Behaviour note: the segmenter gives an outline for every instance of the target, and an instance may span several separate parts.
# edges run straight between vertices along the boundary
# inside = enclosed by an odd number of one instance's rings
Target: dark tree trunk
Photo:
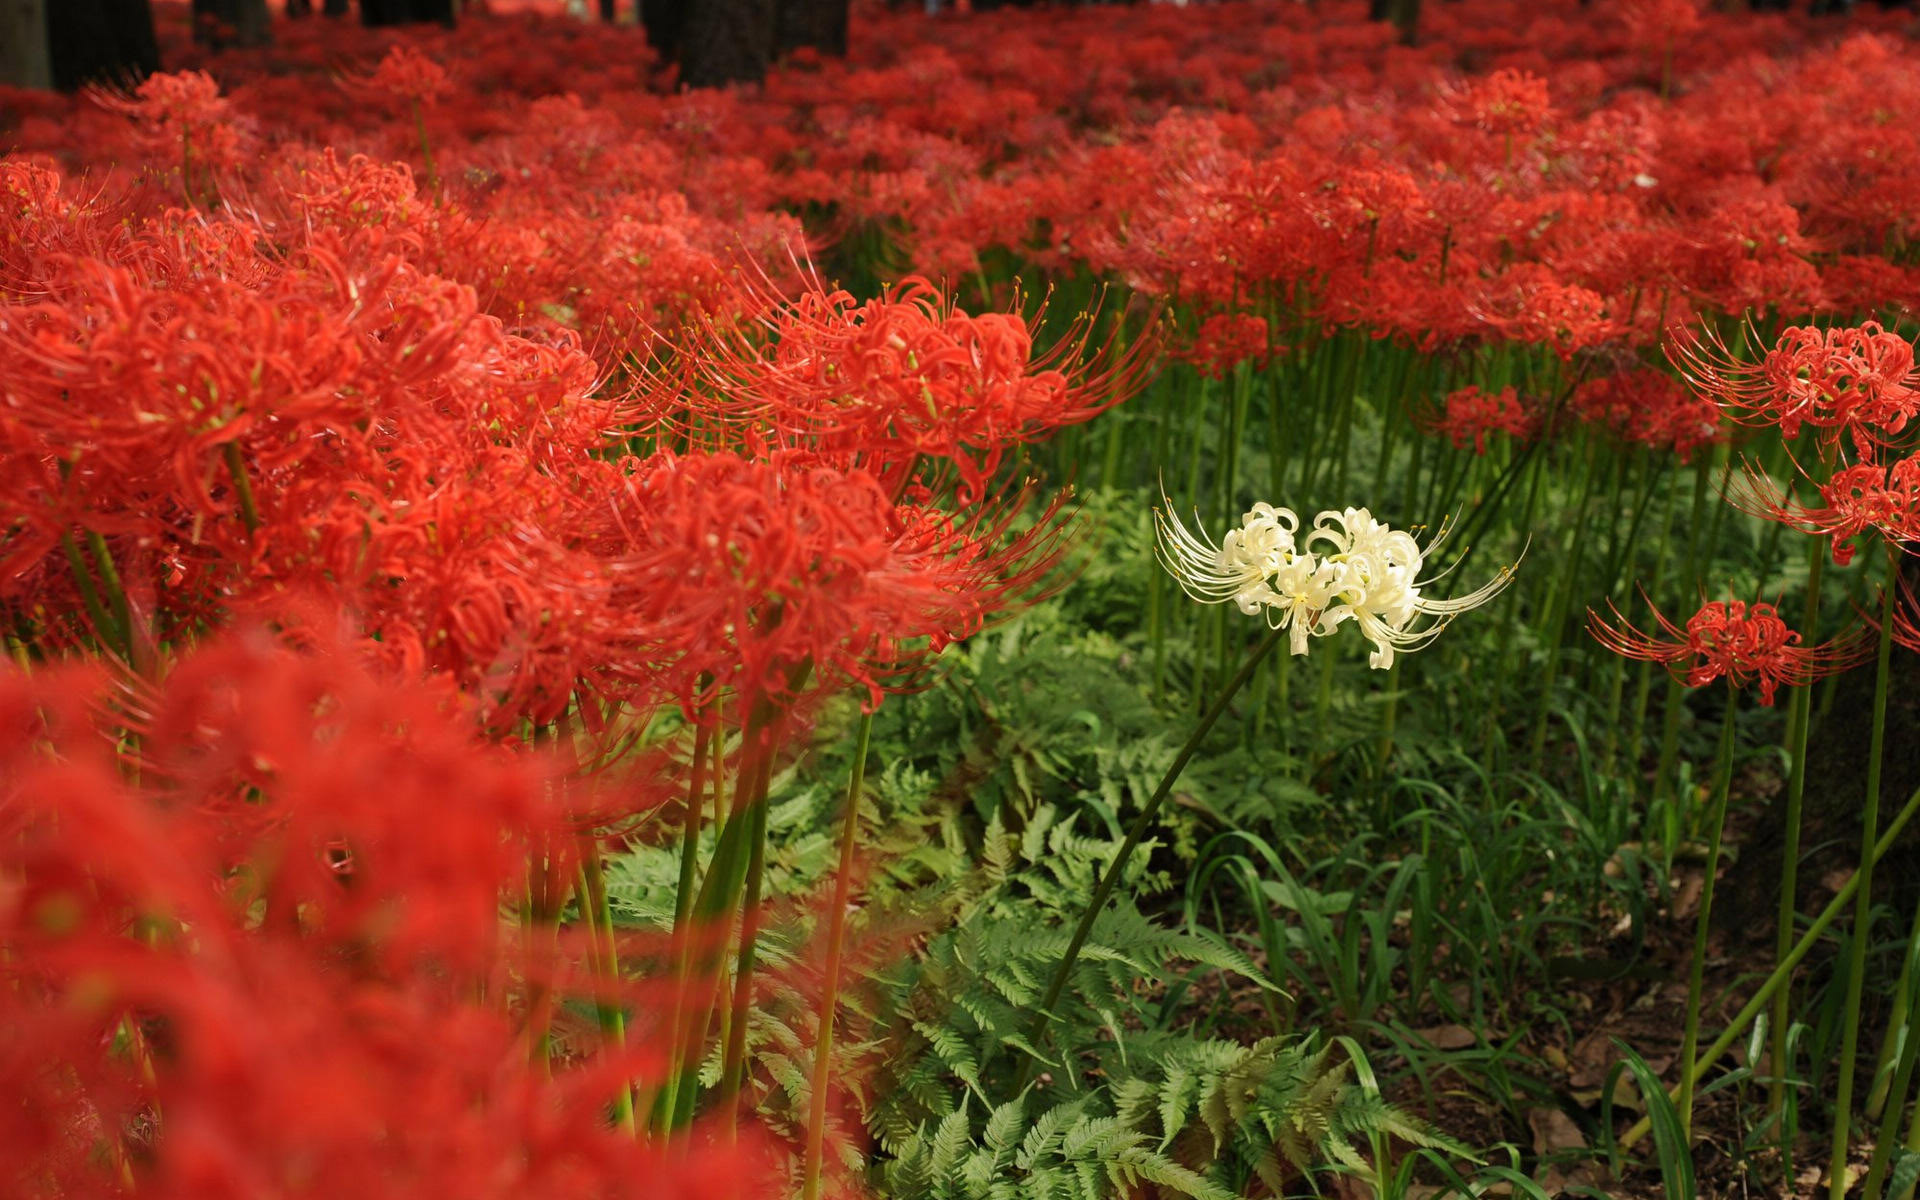
[[[849,18],[849,0],[776,0],[777,7],[774,35],[774,58],[780,58],[797,49],[810,48],[825,56],[843,57],[847,50]]]
[[[45,0],[0,0],[0,84],[19,88],[46,89],[53,86],[46,21]]]
[[[639,0],[640,18],[649,44],[663,61],[670,61],[678,57],[686,20],[686,0]]]
[[[711,87],[740,82],[757,82],[763,79],[772,57],[775,0],[692,0],[686,11],[679,54],[681,83],[690,87]]]
[[[601,21],[612,24],[616,19],[616,5],[615,0],[599,0],[598,8]]]
[[[93,82],[116,87],[127,87],[159,69],[159,55],[149,0],[50,0],[46,7],[49,56],[54,86],[67,91]]]
[[[311,16],[313,9],[312,0],[287,0],[285,7],[285,15],[290,18],[297,18]]]
[[[323,0],[322,11],[323,15],[330,17],[340,17],[348,15],[350,8],[350,0]]]
[[[193,32],[194,40],[216,50],[232,46],[250,47],[264,45],[271,41],[270,20],[266,0],[192,0]]]
[[[451,27],[454,23],[453,0],[360,0],[363,24],[370,27],[429,22],[438,22]]]
[[[1420,0],[1369,0],[1368,9],[1369,19],[1376,21],[1390,21],[1396,26],[1403,44],[1411,45],[1416,40]]]

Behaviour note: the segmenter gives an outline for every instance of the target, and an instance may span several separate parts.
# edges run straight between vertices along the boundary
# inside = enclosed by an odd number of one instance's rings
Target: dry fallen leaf
[[[1543,1156],[1570,1150],[1584,1150],[1589,1146],[1585,1135],[1578,1125],[1562,1110],[1556,1107],[1541,1107],[1527,1110],[1527,1122],[1533,1134],[1533,1144],[1535,1152]]]
[[[1442,1050],[1456,1050],[1469,1048],[1478,1044],[1480,1039],[1472,1030],[1457,1024],[1447,1024],[1413,1031],[1416,1036],[1422,1039],[1434,1048]]]

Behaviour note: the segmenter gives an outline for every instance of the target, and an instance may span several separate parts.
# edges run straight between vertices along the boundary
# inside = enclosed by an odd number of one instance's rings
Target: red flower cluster
[[[474,21],[391,56],[366,79],[399,96],[472,95],[488,103],[431,105],[424,125],[449,196],[476,226],[428,232],[429,254],[500,267],[501,284],[481,289],[483,305],[515,322],[572,324],[620,349],[706,309],[735,241],[759,255],[798,231],[780,207],[812,207],[832,232],[882,232],[900,269],[956,279],[1005,252],[1052,271],[1087,270],[1223,312],[1270,301],[1312,319],[1438,345],[1523,340],[1570,351],[1611,341],[1650,346],[1667,325],[1701,312],[1875,310],[1920,298],[1920,276],[1903,255],[1920,184],[1920,133],[1883,115],[1920,104],[1908,37],[1893,14],[1857,13],[1842,26],[1793,15],[1718,15],[1685,0],[1647,0],[1598,16],[1572,1],[1475,0],[1426,18],[1420,54],[1385,54],[1388,35],[1354,8],[1324,13],[1237,6],[1053,14],[1022,24],[867,16],[851,62],[777,72],[760,94],[662,95],[645,90],[649,56],[639,31],[595,30],[536,13]],[[354,89],[325,95],[305,79],[363,52],[358,32],[312,23],[288,28],[273,60],[215,59],[234,113],[257,118],[268,144],[227,172],[237,193],[267,204],[326,147],[418,162],[423,138]],[[176,168],[180,154],[85,113],[27,113],[14,142],[28,152]],[[175,61],[202,52],[170,44]]]
[[[1450,393],[1445,399],[1443,413],[1437,414],[1436,431],[1444,434],[1457,449],[1472,445],[1476,454],[1485,455],[1488,436],[1499,433],[1523,442],[1536,437],[1541,431],[1542,417],[1536,408],[1521,399],[1515,388],[1509,387],[1495,393],[1486,393],[1476,386],[1469,386]]]
[[[10,1195],[98,1195],[113,1185],[164,1198],[515,1196],[739,1198],[768,1194],[767,1165],[753,1149],[657,1148],[607,1128],[598,1111],[622,1079],[658,1070],[644,993],[629,997],[641,1016],[631,1050],[549,1078],[529,1071],[525,1013],[512,1005],[517,980],[543,968],[503,934],[499,896],[523,886],[531,851],[572,844],[545,764],[476,743],[451,696],[379,682],[337,648],[291,653],[257,632],[226,638],[182,660],[160,684],[112,684],[102,671],[0,672],[0,998],[0,1187]],[[585,988],[561,972],[551,986]]]
[[[92,94],[95,101],[105,108],[132,117],[146,145],[164,156],[198,156],[212,166],[227,168],[237,165],[244,147],[231,101],[221,95],[218,83],[202,70],[150,75],[127,96],[103,91]]]
[[[859,466],[887,483],[889,494],[899,495],[924,460],[939,460],[957,472],[963,501],[980,497],[1010,448],[1087,420],[1126,398],[1138,384],[1151,342],[1102,369],[1082,355],[1083,340],[1065,337],[1041,360],[1034,359],[1033,335],[1039,319],[1001,313],[970,315],[955,308],[928,281],[914,278],[867,303],[813,282],[795,298],[773,300],[732,325],[709,322],[684,356],[682,374],[653,379],[645,407],[662,419],[686,426],[687,435],[760,453],[777,446],[804,446],[832,461]]]
[[[1265,366],[1277,350],[1271,342],[1268,323],[1263,317],[1245,313],[1222,313],[1207,317],[1193,334],[1191,346],[1181,354],[1203,374],[1214,379],[1225,379],[1243,364],[1256,371]]]
[[[9,93],[11,155],[0,161],[0,619],[37,674],[0,677],[0,1090],[0,1169],[18,1190],[68,1195],[117,1177],[155,1195],[740,1195],[755,1164],[682,1146],[671,1160],[604,1129],[600,1110],[625,1081],[661,1071],[649,997],[634,995],[631,1051],[585,1036],[576,1070],[526,1069],[551,992],[610,997],[505,932],[499,899],[529,886],[527,862],[570,879],[578,824],[629,818],[658,783],[611,798],[506,746],[567,729],[600,766],[663,704],[711,729],[804,717],[823,696],[914,687],[931,655],[1031,596],[1062,553],[1062,499],[1006,477],[1020,447],[1099,414],[1138,386],[1158,339],[1092,354],[1096,313],[1059,338],[1020,307],[967,313],[926,277],[977,278],[1007,259],[1068,279],[1116,280],[1187,315],[1186,359],[1218,379],[1307,337],[1393,338],[1460,365],[1497,357],[1637,363],[1670,324],[1761,308],[1801,322],[1752,365],[1708,339],[1675,353],[1702,397],[1645,368],[1586,381],[1568,410],[1625,440],[1686,455],[1717,437],[1717,412],[1817,435],[1833,466],[1816,507],[1766,498],[1767,514],[1833,537],[1841,561],[1863,529],[1920,541],[1920,461],[1901,448],[1920,402],[1912,345],[1879,325],[1817,328],[1807,314],[1891,310],[1920,297],[1909,246],[1920,184],[1920,133],[1883,114],[1920,108],[1912,38],[1892,17],[1859,14],[1846,41],[1803,16],[1710,15],[1685,0],[1640,0],[1597,18],[1571,0],[1473,0],[1430,10],[1422,47],[1406,51],[1358,10],[1235,5],[1039,13],[1021,25],[871,15],[847,63],[797,62],[751,93],[657,89],[641,34],[525,14],[426,34],[336,87],[315,87],[366,44],[335,23],[289,26],[272,56],[225,56],[81,106]],[[1592,618],[1606,645],[1705,681],[1797,685],[1856,660],[1856,640],[1807,649],[1767,605],[1726,602],[1649,634]],[[1544,437],[1542,408],[1517,389],[1451,393],[1436,424],[1457,448]],[[812,276],[742,282],[743,263],[804,261],[828,245],[901,281],[870,301]],[[45,665],[80,648],[114,660],[111,671],[74,675]],[[706,1031],[687,1011],[668,1040],[697,1055]]]
[[[1775,499],[1764,476],[1749,465],[1742,490],[1729,497],[1746,511],[1831,539],[1834,563],[1846,566],[1857,551],[1856,539],[1871,528],[1892,542],[1909,545],[1920,544],[1920,453],[1885,463],[1863,463],[1840,468],[1818,485],[1819,505],[1797,503],[1790,491]]]
[[[1760,470],[1748,463],[1742,486],[1729,498],[1748,511],[1831,539],[1835,563],[1849,563],[1855,551],[1854,539],[1872,528],[1894,543],[1920,543],[1920,455],[1899,445],[1912,417],[1920,411],[1920,368],[1915,367],[1914,346],[1905,338],[1871,321],[1856,327],[1789,327],[1758,363],[1744,361],[1711,338],[1678,340],[1670,352],[1702,394],[1749,423],[1777,425],[1783,437],[1793,438],[1805,427],[1813,430],[1822,462],[1812,470],[1795,460],[1794,467],[1819,489],[1819,504],[1798,503],[1790,488],[1778,493]],[[1859,460],[1848,465],[1841,456],[1850,450]]]
[[[1577,415],[1628,442],[1675,452],[1682,462],[1689,461],[1695,450],[1723,439],[1719,407],[1710,400],[1691,393],[1670,375],[1647,368],[1638,368],[1587,381],[1575,389],[1570,402]]]
[[[1735,688],[1757,682],[1761,704],[1771,706],[1779,686],[1799,687],[1859,664],[1872,650],[1868,639],[1856,636],[1812,647],[1802,646],[1800,635],[1788,628],[1770,603],[1733,601],[1708,601],[1680,628],[1650,605],[1656,628],[1652,634],[1642,632],[1611,607],[1612,623],[1589,609],[1589,628],[1605,648],[1623,656],[1662,664],[1692,688],[1724,678]]]
[[[1793,327],[1786,330],[1758,363],[1749,363],[1728,352],[1717,340],[1681,339],[1671,351],[1695,387],[1744,421],[1777,426],[1786,438],[1796,437],[1804,424],[1817,430],[1824,445],[1831,448],[1844,433],[1863,455],[1902,431],[1920,409],[1920,368],[1916,368],[1913,344],[1872,321],[1856,327]]]
[[[399,43],[391,48],[375,69],[369,75],[343,77],[340,82],[349,95],[366,100],[397,99],[420,105],[428,105],[453,93],[457,87],[445,69],[412,46]]]
[[[721,450],[682,457],[660,454],[625,480],[611,507],[620,542],[610,548],[619,610],[629,615],[645,646],[645,675],[692,712],[710,712],[723,693],[798,708],[804,697],[858,683],[877,704],[882,686],[910,675],[927,656],[979,629],[988,617],[1028,599],[1059,557],[1061,529],[1047,515],[1015,534],[1010,528],[1025,495],[997,505],[976,505],[957,514],[924,501],[896,501],[873,473],[793,449],[754,459]]]

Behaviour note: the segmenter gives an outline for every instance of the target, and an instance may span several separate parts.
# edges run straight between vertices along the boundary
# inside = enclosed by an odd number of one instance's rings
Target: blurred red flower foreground
[[[289,28],[272,53],[227,57],[78,102],[8,93],[10,155],[0,161],[0,617],[11,662],[0,676],[0,1194],[180,1197],[749,1197],[784,1188],[792,1151],[740,1118],[770,775],[783,749],[833,695],[872,707],[923,682],[930,657],[1044,591],[1067,543],[1065,491],[1014,472],[1023,448],[1127,399],[1161,347],[1088,311],[1042,340],[1001,265],[1113,282],[1177,309],[1176,355],[1223,381],[1350,329],[1432,353],[1517,348],[1580,364],[1565,404],[1479,383],[1450,389],[1431,430],[1477,452],[1582,419],[1632,443],[1690,454],[1720,438],[1716,412],[1644,361],[1670,324],[1757,308],[1795,317],[1900,307],[1920,296],[1911,240],[1920,158],[1913,45],[1887,15],[1835,30],[1791,16],[1710,17],[1677,0],[1597,9],[1482,0],[1430,7],[1418,48],[1343,3],[938,22],[872,17],[851,63],[798,60],[751,93],[665,94],[634,31],[581,39],[552,17],[484,18],[388,47],[318,20]],[[1683,364],[1737,411],[1872,459],[1920,406],[1910,346],[1875,325],[1796,339],[1750,372],[1710,344]],[[1854,644],[1803,646],[1766,604],[1714,603],[1681,626],[1598,625],[1611,648],[1707,679],[1794,686],[1856,657]],[[599,838],[666,813],[689,848],[672,939],[655,947],[614,936]],[[1915,476],[1910,458],[1837,471],[1814,508],[1754,491],[1754,504],[1843,545],[1870,524],[1914,541]],[[810,253],[880,239],[888,284],[866,300],[812,275]],[[715,836],[697,894],[694,850],[710,811]],[[968,281],[971,313],[929,278]]]

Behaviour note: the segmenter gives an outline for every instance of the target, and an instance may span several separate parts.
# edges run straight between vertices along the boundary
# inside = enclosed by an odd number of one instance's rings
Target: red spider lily
[[[251,137],[250,123],[239,119],[213,79],[201,70],[151,74],[127,96],[96,90],[89,94],[103,107],[134,119],[148,148],[164,155],[181,168],[189,200],[194,199],[194,174],[197,168],[230,169],[241,165]]]
[[[1698,390],[1728,410],[1736,420],[1777,426],[1785,438],[1796,437],[1804,424],[1817,430],[1824,448],[1832,449],[1843,433],[1848,435],[1863,457],[1903,430],[1920,408],[1920,368],[1916,368],[1912,343],[1872,321],[1857,327],[1819,329],[1810,325],[1787,328],[1759,363],[1746,362],[1730,351],[1716,334],[1674,336],[1667,353]]]
[[[1271,342],[1267,321],[1259,316],[1242,313],[1223,313],[1208,317],[1194,333],[1191,347],[1180,354],[1203,374],[1214,379],[1224,379],[1243,363],[1256,371],[1264,367],[1276,351]]]
[[[719,690],[795,705],[795,672],[811,668],[806,695],[855,681],[877,702],[882,686],[895,686],[944,645],[977,631],[990,616],[1027,598],[1063,552],[1057,504],[1024,530],[1014,527],[1025,493],[974,506],[961,518],[913,501],[896,502],[872,473],[839,467],[798,451],[782,451],[763,461],[722,453],[658,457],[633,474],[612,505],[614,539],[605,548],[615,578],[616,598],[642,649],[636,667],[660,680],[693,711],[706,710]]]
[[[1628,0],[1619,7],[1619,15],[1635,39],[1644,45],[1656,49],[1668,48],[1676,38],[1691,33],[1701,27],[1703,18],[1698,5],[1692,0]]]
[[[92,671],[0,672],[0,1072],[0,1179],[9,1195],[103,1195],[128,1189],[169,1199],[352,1195],[394,1200],[421,1195],[729,1198],[768,1194],[767,1161],[750,1137],[737,1150],[705,1146],[698,1135],[668,1152],[606,1127],[600,1109],[622,1079],[660,1071],[658,998],[632,992],[631,1050],[600,1053],[550,1077],[529,1064],[520,988],[539,966],[502,933],[499,904],[522,885],[531,848],[572,845],[547,767],[476,741],[445,695],[382,683],[335,649],[291,653],[258,634],[234,637],[183,660],[161,683],[124,690]],[[119,755],[131,728],[143,751],[137,781]]]
[[[339,79],[340,87],[350,95],[369,100],[398,99],[426,106],[455,92],[456,86],[446,69],[413,47],[404,43],[393,45],[374,70],[365,76],[346,76]]]
[[[1611,603],[1612,624],[1589,608],[1588,623],[1593,636],[1606,648],[1625,657],[1662,664],[1690,687],[1698,687],[1724,677],[1735,688],[1758,682],[1760,703],[1771,707],[1778,686],[1802,686],[1861,663],[1871,652],[1870,639],[1856,635],[1812,647],[1802,646],[1800,635],[1788,628],[1771,603],[1734,601],[1706,601],[1681,629],[1648,602],[1657,630],[1651,635],[1632,625]]]
[[[1790,490],[1772,499],[1770,481],[1754,466],[1747,464],[1742,486],[1729,494],[1729,500],[1749,513],[1831,539],[1834,563],[1847,565],[1857,550],[1854,540],[1871,528],[1894,543],[1920,544],[1920,453],[1888,463],[1867,462],[1841,468],[1817,487],[1822,503],[1813,507],[1796,503]]]
[[[1514,388],[1508,387],[1497,393],[1483,393],[1476,385],[1455,390],[1445,398],[1443,411],[1426,417],[1424,421],[1430,432],[1445,434],[1456,449],[1472,445],[1476,454],[1485,455],[1488,437],[1496,432],[1524,442],[1539,435],[1543,417],[1536,407],[1523,401]]]
[[[1547,80],[1523,71],[1503,68],[1463,86],[1452,99],[1461,119],[1485,131],[1506,137],[1529,136],[1539,131],[1553,115]]]
[[[797,446],[872,471],[899,491],[922,458],[944,459],[957,469],[965,497],[981,496],[1008,448],[1091,418],[1122,401],[1144,382],[1151,338],[1103,368],[1082,355],[1090,318],[1081,322],[1081,332],[1036,359],[1032,340],[1039,321],[1005,313],[966,315],[924,279],[914,278],[863,304],[844,291],[827,291],[814,280],[798,298],[773,304],[747,330],[708,323],[703,341],[686,351],[686,380],[657,380],[647,405],[663,417],[680,407],[694,427],[717,420],[752,443]]]
[[[1892,633],[1893,640],[1905,648],[1920,653],[1920,594],[1906,574],[1896,571],[1895,578],[1899,592],[1894,610]],[[1877,633],[1879,627],[1879,615],[1862,611],[1862,616]]]
[[[1574,390],[1570,402],[1574,412],[1630,442],[1674,451],[1683,462],[1689,461],[1694,450],[1722,439],[1719,408],[1711,401],[1693,395],[1667,373],[1643,367],[1586,381]]]

